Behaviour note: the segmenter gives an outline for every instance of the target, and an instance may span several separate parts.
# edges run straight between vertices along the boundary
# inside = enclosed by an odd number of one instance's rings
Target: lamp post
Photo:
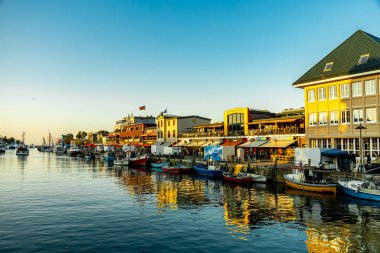
[[[359,156],[360,160],[359,169],[361,173],[363,169],[363,149],[362,134],[362,130],[368,129],[366,127],[361,124],[363,123],[361,123],[354,129],[359,129],[360,133],[359,140]]]

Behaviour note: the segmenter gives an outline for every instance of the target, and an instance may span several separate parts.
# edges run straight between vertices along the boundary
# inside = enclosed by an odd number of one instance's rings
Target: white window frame
[[[352,97],[359,97],[363,95],[362,88],[362,82],[355,82],[351,84],[352,88]]]
[[[331,71],[334,64],[334,62],[327,62],[325,65],[323,72],[326,72]]]
[[[318,101],[322,101],[326,100],[326,87],[322,87],[318,88]]]
[[[376,93],[376,80],[374,79],[370,79],[372,80],[367,80],[363,83],[365,83],[365,95],[367,96],[371,95],[375,95]]]
[[[366,123],[377,123],[377,112],[376,107],[368,107],[370,108],[366,108]],[[371,118],[373,119],[369,119],[369,115],[373,116]]]
[[[341,84],[340,87],[340,98],[349,98],[350,96],[350,88],[349,84]]]
[[[367,63],[367,62],[369,58],[369,54],[370,53],[361,55],[358,61],[358,65],[364,64]],[[362,60],[363,58],[363,62]]]
[[[308,98],[308,102],[313,102],[317,101],[314,99],[316,98],[315,93],[315,89],[309,89],[307,92]]]
[[[317,122],[316,115],[316,113],[309,113],[309,126],[316,126]]]
[[[337,99],[337,86],[335,85],[331,85],[333,86],[329,86],[329,99]]]
[[[324,126],[327,125],[327,112],[319,112],[318,123],[320,126]]]
[[[364,117],[363,113],[363,109],[354,109],[352,110],[353,118],[353,123],[356,124],[363,123]]]
[[[351,117],[350,116],[350,110],[342,110],[341,113],[341,124],[350,124]]]
[[[331,111],[330,114],[330,125],[337,125],[339,124],[338,111]]]

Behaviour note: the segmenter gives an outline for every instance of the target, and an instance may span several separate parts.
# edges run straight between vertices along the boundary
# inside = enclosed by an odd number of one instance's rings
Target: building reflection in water
[[[142,169],[128,169],[124,170],[113,170],[114,175],[118,177],[120,183],[140,205],[155,204],[159,213],[171,210],[199,208],[201,206],[219,206],[224,209],[224,218],[227,230],[234,238],[248,240],[253,230],[259,230],[282,222],[289,227],[305,232],[305,243],[309,252],[377,252],[380,248],[380,229],[380,208],[376,206],[369,206],[354,200],[333,195],[326,195],[294,190],[279,185],[273,188],[267,185],[256,184],[250,187],[244,187],[226,184],[221,181],[195,179],[191,176],[173,175],[149,171]]]

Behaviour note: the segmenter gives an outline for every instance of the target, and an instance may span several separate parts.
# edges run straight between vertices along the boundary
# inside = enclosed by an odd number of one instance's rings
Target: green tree
[[[69,134],[64,135],[64,144],[70,144],[72,139],[73,139],[73,134],[69,133]]]
[[[87,134],[87,133],[83,131],[79,131],[76,136],[77,139],[81,139],[81,140],[86,138]]]

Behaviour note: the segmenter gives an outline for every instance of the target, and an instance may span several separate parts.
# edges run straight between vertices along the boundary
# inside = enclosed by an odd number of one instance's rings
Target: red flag
[[[141,110],[145,110],[145,104],[144,106],[140,106],[139,108],[140,112]]]

